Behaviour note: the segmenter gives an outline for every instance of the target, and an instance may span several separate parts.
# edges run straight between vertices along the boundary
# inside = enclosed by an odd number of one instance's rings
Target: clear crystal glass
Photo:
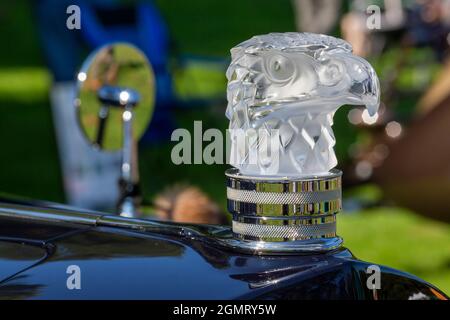
[[[242,174],[253,175],[288,176],[305,176],[325,174],[338,164],[333,148],[336,142],[332,129],[334,112],[343,104],[365,105],[371,115],[377,113],[379,102],[379,82],[376,74],[370,64],[365,60],[352,54],[352,48],[347,42],[330,36],[307,33],[273,33],[253,37],[231,49],[232,61],[227,71],[228,86],[227,91],[228,104],[226,114],[230,121],[229,129],[233,132],[239,129],[245,134],[245,139],[240,139],[231,133],[231,146],[230,163],[239,169]],[[268,157],[268,142],[276,140],[278,144],[278,158]]]

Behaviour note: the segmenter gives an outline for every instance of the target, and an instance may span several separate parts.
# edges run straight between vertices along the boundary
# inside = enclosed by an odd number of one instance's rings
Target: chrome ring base
[[[227,246],[232,246],[238,249],[260,254],[322,252],[337,249],[343,242],[341,238],[336,235],[336,216],[341,209],[341,171],[333,170],[326,174],[318,176],[298,177],[275,177],[249,176],[240,174],[239,170],[233,168],[226,171],[227,181],[227,188],[228,210],[233,215],[232,228],[233,237],[222,240],[227,242]]]
[[[248,240],[243,240],[234,238],[224,239],[216,238],[216,241],[228,248],[245,253],[260,255],[279,255],[300,254],[319,253],[323,253],[335,250],[341,247],[343,243],[343,239],[337,236],[337,237],[316,239],[302,240],[279,242],[256,241]]]

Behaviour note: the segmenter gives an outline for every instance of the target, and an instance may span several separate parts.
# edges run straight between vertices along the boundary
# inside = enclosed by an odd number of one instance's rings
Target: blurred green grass
[[[29,2],[20,0],[0,4],[0,19],[6,27],[0,28],[0,35],[5,43],[10,43],[9,50],[0,50],[0,132],[2,153],[0,159],[0,191],[35,198],[63,202],[64,198],[57,152],[48,98],[51,79],[40,52]],[[345,244],[358,258],[410,272],[434,284],[450,294],[450,226],[432,221],[400,208],[377,208],[349,214],[341,214],[338,221],[338,232],[345,239]],[[169,1],[157,0],[158,4],[167,20],[176,45],[175,52],[227,57],[229,48],[253,35],[275,31],[294,31],[293,16],[289,0],[278,1],[262,0],[256,6],[254,1],[224,2],[202,0],[198,1]],[[227,165],[171,165],[170,152],[174,142],[150,147],[141,150],[140,159],[143,192],[146,198],[150,199],[167,185],[177,182],[191,183],[200,187],[225,209],[224,171]],[[189,109],[177,111],[178,126],[192,130],[193,120],[204,120],[204,129],[215,127],[225,130],[227,123],[224,117],[224,105],[216,105],[206,109]],[[337,152],[343,158],[346,154],[346,148],[356,133],[356,129],[348,125],[345,112],[339,112],[335,118],[335,131],[338,137]],[[361,193],[369,193],[363,187]]]
[[[435,285],[448,294],[450,293],[450,226],[444,223],[436,222],[418,215],[406,209],[389,207],[382,207],[374,209],[369,209],[356,213],[346,214],[345,212],[340,215],[338,221],[338,234],[344,238],[344,245],[349,248],[357,258],[371,262],[384,265],[414,274]]]

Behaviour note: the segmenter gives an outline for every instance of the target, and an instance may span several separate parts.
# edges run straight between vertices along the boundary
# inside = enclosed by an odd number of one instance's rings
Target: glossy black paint
[[[325,254],[285,256],[266,256],[248,255],[226,250],[201,241],[180,237],[108,227],[92,227],[43,223],[13,219],[0,219],[0,299],[370,299],[400,299],[421,298],[434,299],[446,296],[429,284],[413,276],[381,266],[381,290],[367,290],[366,282],[367,278],[366,269],[370,264],[356,260],[346,248]],[[65,272],[70,265],[78,265],[81,270],[81,290],[69,290],[65,284],[69,275]]]

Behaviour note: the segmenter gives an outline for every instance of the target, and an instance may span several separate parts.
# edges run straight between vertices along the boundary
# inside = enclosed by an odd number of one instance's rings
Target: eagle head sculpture
[[[285,176],[307,176],[327,174],[329,170],[338,164],[333,148],[335,140],[332,128],[334,112],[343,104],[365,105],[370,115],[374,115],[378,111],[379,101],[379,83],[376,73],[367,61],[352,54],[351,44],[330,36],[307,33],[272,33],[256,36],[231,49],[232,60],[226,74],[228,80],[226,117],[230,120],[231,143],[230,163],[239,169],[241,174],[252,175]],[[270,155],[270,145],[278,147],[277,156]]]

